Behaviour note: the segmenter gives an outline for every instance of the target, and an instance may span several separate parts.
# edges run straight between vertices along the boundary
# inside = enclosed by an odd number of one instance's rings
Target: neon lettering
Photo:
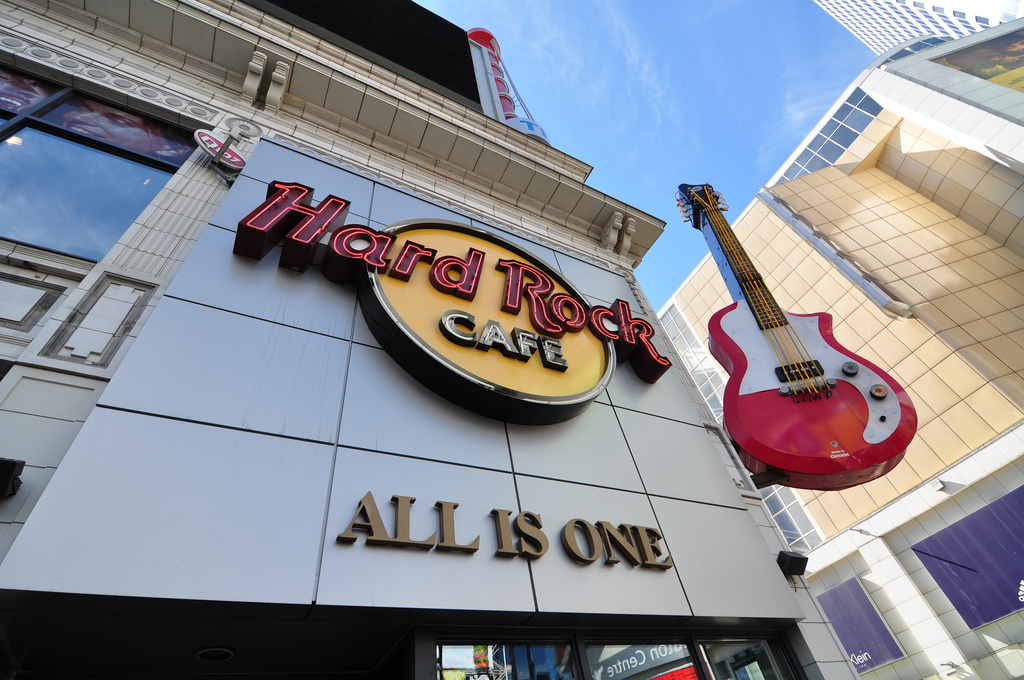
[[[350,205],[349,201],[330,195],[315,208],[309,207],[314,189],[300,184],[275,181],[268,184],[267,200],[239,222],[233,252],[240,255],[260,260],[273,248],[274,244],[284,239],[279,266],[303,272],[312,264],[317,243],[330,225],[344,217]]]
[[[404,281],[409,281],[415,266],[421,261],[428,263],[433,263],[436,256],[436,250],[424,247],[411,241],[407,241],[399,255],[395,260],[394,264],[388,272],[388,276]]]
[[[549,277],[538,269],[527,264],[514,260],[499,260],[495,268],[506,273],[501,310],[517,316],[521,309],[523,296],[526,297],[532,326],[540,333],[557,338],[562,337],[566,331],[550,317],[545,297],[554,289],[554,283]]]
[[[335,230],[330,237],[322,265],[322,274],[330,281],[341,284],[352,284],[362,264],[383,272],[389,262],[385,257],[394,240],[394,236],[381,233],[363,225],[346,225]]]
[[[454,256],[448,256],[437,259],[431,268],[429,276],[430,283],[440,292],[456,296],[466,300],[471,300],[475,297],[479,283],[484,256],[482,251],[470,248],[466,261]],[[452,279],[454,273],[458,278]]]
[[[572,296],[565,293],[557,293],[550,298],[549,303],[554,320],[567,331],[575,333],[582,330],[588,323],[588,310],[582,303]],[[567,315],[566,308],[572,311]]]

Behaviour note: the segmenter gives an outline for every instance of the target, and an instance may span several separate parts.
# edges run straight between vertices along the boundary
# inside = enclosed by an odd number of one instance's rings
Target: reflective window
[[[0,236],[97,261],[106,254],[129,225],[153,199],[170,177],[171,172],[160,170],[30,128],[24,128],[0,143]]]
[[[724,392],[725,382],[715,361],[683,316],[673,304],[660,318],[660,319],[682,359],[684,364],[697,386],[716,419],[721,420],[723,407],[722,396]]]
[[[795,550],[806,552],[821,544],[821,539],[792,489],[782,486],[771,486],[760,490],[762,496],[772,518],[781,531],[788,545]]]
[[[19,113],[29,109],[57,93],[61,89],[59,86],[44,82],[0,68],[0,107],[12,112]]]
[[[871,121],[882,111],[882,107],[862,90],[857,87],[831,118],[821,128],[818,133],[798,156],[796,160],[783,174],[783,181],[790,180],[805,174],[833,165],[866,128]]]
[[[496,644],[444,644],[437,647],[438,667],[438,680],[578,680],[577,665],[571,644],[515,643]]]
[[[586,653],[592,675],[595,680],[697,680],[698,676],[688,646],[680,642],[649,645],[587,645]]]
[[[108,142],[123,149],[140,154],[152,159],[180,165],[196,147],[189,135],[168,125],[154,121],[76,94],[69,97],[60,104],[41,116],[42,119],[82,134],[93,139]]]
[[[0,67],[0,237],[94,261],[101,260],[196,147],[186,131],[75,93],[70,89]]]
[[[795,680],[795,675],[786,659],[780,643],[776,640],[736,640],[728,641],[702,642],[699,646],[711,676],[715,680]]]

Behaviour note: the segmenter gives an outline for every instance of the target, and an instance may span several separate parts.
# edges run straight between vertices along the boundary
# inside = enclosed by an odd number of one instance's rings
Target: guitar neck
[[[709,185],[691,187],[691,204],[695,207],[694,226],[702,231],[710,242],[712,238],[718,243],[727,265],[735,279],[759,326],[763,330],[788,325],[788,320],[737,238],[718,205],[718,201]]]

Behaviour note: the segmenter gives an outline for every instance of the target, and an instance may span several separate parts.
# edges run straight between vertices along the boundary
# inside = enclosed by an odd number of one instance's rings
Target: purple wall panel
[[[974,629],[1024,608],[1024,487],[1020,487],[972,514],[914,545],[913,550],[970,628]]]
[[[904,657],[903,652],[856,577],[847,580],[816,597],[826,614],[856,670],[861,674]]]

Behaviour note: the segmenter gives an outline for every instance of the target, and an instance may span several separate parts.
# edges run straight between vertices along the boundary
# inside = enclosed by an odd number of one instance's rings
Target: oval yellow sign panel
[[[488,417],[515,423],[542,424],[564,421],[582,412],[607,385],[615,364],[612,342],[588,329],[588,307],[583,296],[555,270],[516,245],[490,233],[461,224],[438,222],[402,224],[384,231],[395,239],[389,251],[392,263],[386,273],[372,269],[360,283],[359,299],[366,319],[376,339],[399,364],[426,386],[460,405]]]

